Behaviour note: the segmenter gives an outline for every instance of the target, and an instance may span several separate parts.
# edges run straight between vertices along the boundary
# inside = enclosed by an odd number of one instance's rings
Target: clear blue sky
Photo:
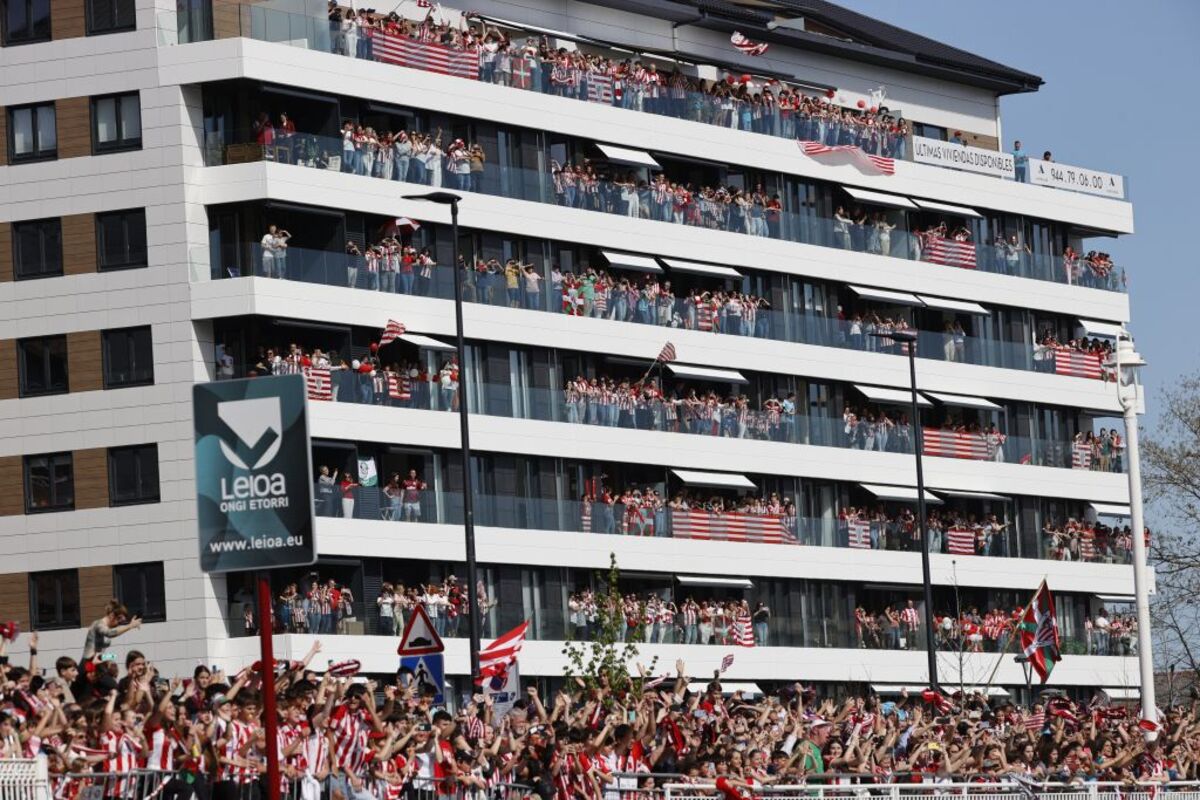
[[[1145,428],[1153,433],[1159,389],[1200,368],[1200,256],[1192,250],[1200,228],[1200,140],[1200,98],[1191,93],[1200,77],[1200,2],[1193,0],[1018,0],[996,3],[979,0],[833,0],[846,7],[1042,77],[1046,84],[1036,93],[1007,96],[1001,103],[1005,147],[1018,137],[1030,153],[1051,149],[1057,161],[1124,174],[1134,207],[1136,234],[1116,240],[1094,240],[1128,270],[1132,305],[1131,331],[1149,365],[1142,376],[1148,388]]]

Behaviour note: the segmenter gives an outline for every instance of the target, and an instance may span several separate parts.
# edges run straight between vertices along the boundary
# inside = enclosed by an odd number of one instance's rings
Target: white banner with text
[[[1053,162],[1031,160],[1029,162],[1029,182],[1034,184],[1121,199],[1125,198],[1124,180],[1121,175],[1114,174]]]
[[[958,169],[1010,179],[1015,179],[1015,166],[1014,157],[1008,153],[952,143],[924,137],[912,136],[914,162]]]

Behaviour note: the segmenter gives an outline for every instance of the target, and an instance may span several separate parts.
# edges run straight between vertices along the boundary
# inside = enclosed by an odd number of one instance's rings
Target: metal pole
[[[267,800],[280,800],[280,768],[278,758],[278,747],[274,745],[278,741],[277,730],[278,721],[276,704],[273,641],[272,596],[268,575],[261,571],[258,576],[258,596],[260,655],[260,667],[262,686],[264,726],[265,730],[267,763]]]
[[[1130,500],[1134,590],[1137,621],[1137,639],[1139,670],[1141,685],[1142,719],[1157,723],[1157,712],[1152,659],[1150,617],[1146,571],[1147,567],[1144,528],[1137,417],[1135,403],[1122,397],[1128,456],[1128,476]],[[1156,739],[1156,733],[1147,731],[1146,740]],[[1120,392],[1120,373],[1118,368],[1118,392]]]
[[[463,316],[463,276],[459,270],[458,200],[450,203],[452,230],[452,270],[454,277],[456,334],[456,355],[459,373],[458,392],[461,448],[465,554],[467,571],[468,623],[470,646],[470,665],[472,680],[479,675],[480,629],[475,533],[473,513],[473,490],[471,476],[471,455],[469,433],[469,414]]]
[[[926,639],[929,685],[935,689],[939,687],[934,622],[934,616],[932,606],[932,586],[929,542],[923,468],[923,438],[920,420],[915,365],[916,336],[907,342],[910,368],[911,410],[914,439],[917,489],[918,499],[918,530],[920,534],[921,549],[924,605],[924,624],[927,632]]]

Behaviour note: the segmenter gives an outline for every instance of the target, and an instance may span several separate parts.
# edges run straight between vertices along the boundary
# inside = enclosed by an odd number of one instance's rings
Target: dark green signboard
[[[313,517],[311,455],[306,414],[306,388],[300,374],[198,384],[193,391],[200,564],[204,572],[243,571],[312,564],[316,558]]]

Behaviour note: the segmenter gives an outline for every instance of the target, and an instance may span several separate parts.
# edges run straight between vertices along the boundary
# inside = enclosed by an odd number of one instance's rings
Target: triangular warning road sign
[[[403,656],[432,654],[444,652],[444,645],[440,637],[437,633],[423,605],[418,605],[414,608],[405,625],[396,654]]]

